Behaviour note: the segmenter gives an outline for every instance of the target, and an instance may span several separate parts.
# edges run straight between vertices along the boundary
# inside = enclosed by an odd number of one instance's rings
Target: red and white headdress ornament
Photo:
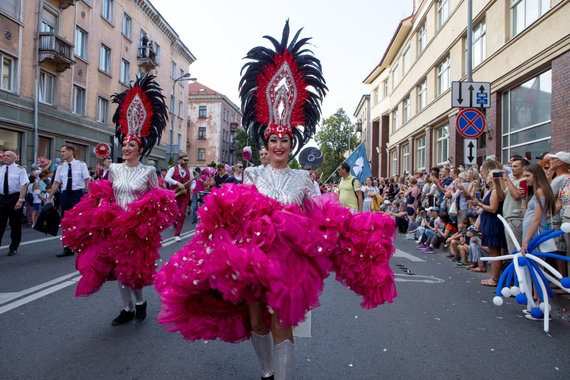
[[[320,61],[305,47],[310,38],[298,39],[301,29],[295,35],[292,41],[288,44],[289,32],[289,24],[287,20],[284,28],[281,42],[269,36],[263,36],[272,42],[275,50],[264,47],[256,47],[250,50],[245,58],[252,60],[243,66],[242,71],[243,75],[239,85],[244,128],[251,134],[258,147],[261,140],[266,141],[270,135],[275,134],[281,137],[288,133],[293,141],[292,150],[296,148],[294,155],[307,143],[315,132],[321,114],[320,105],[328,89],[323,78]]]
[[[143,147],[142,155],[149,154],[157,141],[160,140],[161,135],[166,126],[168,117],[166,105],[160,88],[153,75],[143,74],[137,78],[133,85],[123,92],[112,96],[112,101],[119,104],[113,118],[116,128],[116,137],[122,142],[136,141],[139,145]]]

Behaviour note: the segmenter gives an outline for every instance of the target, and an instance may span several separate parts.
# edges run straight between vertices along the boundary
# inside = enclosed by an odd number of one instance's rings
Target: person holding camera
[[[503,216],[514,234],[519,244],[522,242],[522,227],[524,214],[522,210],[523,202],[523,198],[528,191],[523,174],[524,168],[530,164],[525,158],[515,158],[512,162],[511,168],[512,172],[512,180],[506,171],[503,171],[503,179],[507,185],[507,189],[503,206]],[[514,243],[511,238],[510,234],[505,231],[508,253],[513,252],[516,248]]]

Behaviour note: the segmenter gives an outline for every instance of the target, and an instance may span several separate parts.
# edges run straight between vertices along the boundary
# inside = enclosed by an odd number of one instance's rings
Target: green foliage
[[[288,164],[291,169],[300,169],[300,165],[296,158],[293,158]]]
[[[208,167],[216,168],[217,166],[216,162],[212,161],[209,165],[208,163]]]
[[[240,161],[246,166],[257,166],[261,164],[259,157],[259,153],[254,144],[248,136],[247,133],[243,128],[239,128],[237,132],[235,141],[237,146],[236,156],[238,161]],[[252,147],[252,157],[249,164],[243,159],[243,148],[249,145]]]
[[[358,146],[358,139],[354,132],[354,127],[345,111],[341,107],[335,114],[330,116],[324,120],[321,127],[314,137],[323,155],[323,164],[317,170],[317,175],[325,181],[348,156],[349,147],[351,152]],[[349,137],[350,139],[350,148],[349,145]]]
[[[173,166],[174,166],[174,158],[172,157],[170,157],[168,164],[168,166],[169,168]]]

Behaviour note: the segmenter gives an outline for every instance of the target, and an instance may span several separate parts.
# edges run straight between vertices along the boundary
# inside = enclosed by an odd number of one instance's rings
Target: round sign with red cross
[[[456,126],[459,133],[466,138],[477,138],[484,132],[486,123],[484,114],[480,111],[476,109],[469,108],[461,111],[458,115],[456,121]]]
[[[97,145],[95,149],[95,153],[98,158],[102,159],[108,156],[110,152],[110,147],[108,144],[104,143],[101,143]]]

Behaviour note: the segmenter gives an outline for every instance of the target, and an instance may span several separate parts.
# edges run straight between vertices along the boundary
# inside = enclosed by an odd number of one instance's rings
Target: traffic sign
[[[476,154],[477,150],[477,140],[475,139],[464,139],[464,164],[467,165],[472,165],[476,164],[476,160],[477,156]]]
[[[475,138],[480,136],[484,132],[485,126],[485,119],[484,115],[480,110],[468,108],[461,111],[458,115],[456,121],[456,126],[458,131],[463,137],[468,138]]]
[[[490,108],[491,104],[490,105],[491,88],[489,82],[474,82],[452,81],[452,107],[465,108],[471,108],[475,107],[480,108]]]
[[[95,151],[95,153],[98,158],[102,159],[108,156],[109,155],[111,150],[109,145],[105,143],[100,143],[96,146]]]

